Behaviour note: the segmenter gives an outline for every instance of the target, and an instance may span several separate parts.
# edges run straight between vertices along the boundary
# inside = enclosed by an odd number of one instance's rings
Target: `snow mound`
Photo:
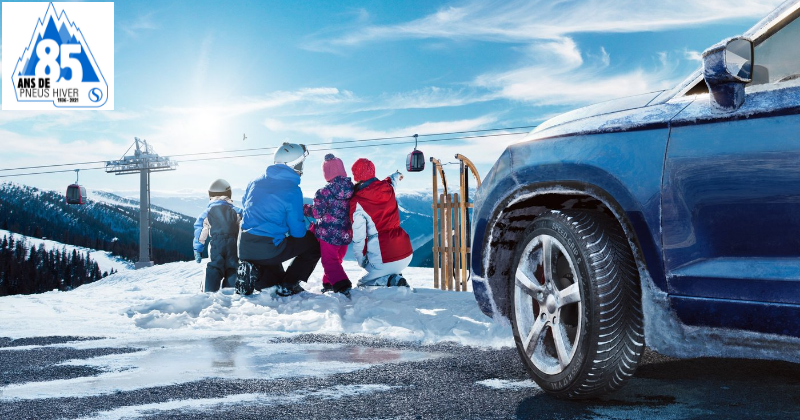
[[[280,336],[307,333],[364,335],[429,344],[449,341],[471,346],[496,348],[514,345],[511,330],[507,323],[493,321],[481,313],[471,293],[433,290],[433,270],[426,268],[409,268],[403,272],[413,288],[388,288],[354,289],[350,300],[339,294],[320,294],[322,269],[319,265],[305,287],[309,292],[286,298],[279,298],[267,292],[243,297],[226,288],[217,293],[200,293],[200,287],[205,275],[205,265],[192,262],[178,262],[135,271],[122,272],[69,292],[49,292],[41,295],[4,297],[0,310],[0,318],[6,321],[3,335],[14,337],[37,335],[52,335],[111,336],[119,338],[216,336],[253,333]],[[345,269],[354,281],[364,273],[354,262],[345,261]]]

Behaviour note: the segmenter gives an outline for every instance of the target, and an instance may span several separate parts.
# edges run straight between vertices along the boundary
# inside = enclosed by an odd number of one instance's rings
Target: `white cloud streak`
[[[520,0],[506,1],[475,1],[441,8],[437,12],[412,21],[390,25],[365,25],[337,37],[331,37],[327,33],[325,39],[317,39],[304,46],[313,50],[330,50],[335,48],[389,40],[443,38],[458,40],[477,40],[497,42],[529,42],[535,40],[560,38],[570,34],[593,32],[626,32],[657,31],[741,18],[758,17],[768,14],[781,0],[710,0],[691,2],[676,0],[667,0],[656,2],[643,2],[639,0],[584,0],[580,1]]]
[[[315,104],[328,106],[348,102],[352,102],[356,100],[352,92],[345,90],[340,90],[334,87],[317,87],[313,88],[303,88],[292,91],[277,91],[258,98],[243,98],[236,102],[211,106],[191,107],[178,107],[170,106],[156,108],[156,111],[173,115],[190,115],[205,114],[218,117],[231,117],[271,109],[283,107],[290,105]]]
[[[127,22],[122,22],[119,26],[124,32],[132,38],[136,38],[143,32],[149,30],[157,29],[157,26],[154,21],[155,12],[152,11],[138,16],[135,20]]]
[[[637,68],[624,72],[611,75],[606,71],[610,64],[610,57],[603,48],[598,57],[587,62],[572,39],[564,38],[531,45],[528,50],[530,64],[508,71],[480,75],[474,81],[474,85],[495,91],[497,97],[539,105],[569,105],[584,104],[666,88],[674,84],[674,67],[677,61],[668,59],[666,53],[657,53],[660,64],[659,68],[649,71]]]
[[[697,60],[697,53],[687,51],[682,55],[655,53],[660,65],[654,69],[634,68],[621,73],[611,69],[611,57],[603,47],[595,54],[583,53],[569,36],[579,33],[594,33],[655,31],[694,26],[733,19],[759,17],[770,12],[781,0],[710,0],[699,2],[668,0],[657,2],[644,2],[637,0],[575,0],[571,1],[527,0],[504,1],[469,1],[446,6],[433,13],[411,21],[387,25],[371,25],[364,19],[337,37],[328,32],[303,46],[309,50],[334,51],[366,44],[413,39],[471,40],[500,43],[527,44],[522,62],[517,68],[478,75],[467,88],[460,91],[428,89],[417,92],[421,107],[454,106],[497,99],[508,99],[538,105],[578,105],[666,88],[678,81],[672,73],[678,60]],[[402,94],[383,102],[388,107],[415,102]]]
[[[497,118],[490,115],[476,118],[451,121],[433,122],[427,122],[416,125],[383,130],[371,129],[358,124],[327,124],[312,120],[303,120],[288,122],[276,119],[266,119],[263,124],[273,132],[292,132],[315,136],[320,139],[329,141],[335,139],[359,139],[404,136],[410,136],[416,133],[421,134],[473,130],[486,127],[496,122]]]

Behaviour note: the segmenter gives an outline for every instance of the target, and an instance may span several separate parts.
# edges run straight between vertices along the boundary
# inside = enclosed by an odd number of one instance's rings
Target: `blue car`
[[[532,378],[548,393],[562,398],[590,398],[619,389],[634,373],[645,345],[663,354],[678,357],[730,357],[800,361],[800,18],[800,0],[786,2],[742,36],[725,40],[703,52],[703,66],[675,88],[597,104],[558,116],[540,125],[522,141],[507,148],[485,178],[475,197],[472,260],[474,294],[481,308],[488,316],[510,320],[519,353]]]

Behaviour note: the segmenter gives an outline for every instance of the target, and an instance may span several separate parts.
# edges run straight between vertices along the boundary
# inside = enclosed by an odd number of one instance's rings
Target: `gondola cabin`
[[[67,204],[77,204],[81,205],[87,203],[87,197],[86,188],[77,184],[72,184],[68,186],[66,194],[66,200]]]
[[[408,172],[420,172],[424,170],[425,164],[424,155],[421,150],[417,150],[418,140],[418,134],[416,134],[413,136],[415,140],[415,145],[414,149],[407,157],[406,168]]]
[[[408,172],[420,172],[424,170],[425,166],[425,162],[423,153],[419,150],[413,150],[407,157],[407,163],[406,168]]]

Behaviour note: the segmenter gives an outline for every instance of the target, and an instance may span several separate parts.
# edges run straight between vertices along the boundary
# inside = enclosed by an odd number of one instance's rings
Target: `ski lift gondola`
[[[414,135],[415,141],[415,147],[413,151],[407,156],[407,163],[406,168],[408,172],[419,172],[423,171],[425,167],[425,163],[423,151],[417,150],[417,145],[418,135],[416,134]]]
[[[81,205],[87,203],[87,195],[85,187],[78,184],[79,178],[79,169],[76,169],[76,182],[68,186],[66,194],[66,200],[67,204],[77,204]]]

